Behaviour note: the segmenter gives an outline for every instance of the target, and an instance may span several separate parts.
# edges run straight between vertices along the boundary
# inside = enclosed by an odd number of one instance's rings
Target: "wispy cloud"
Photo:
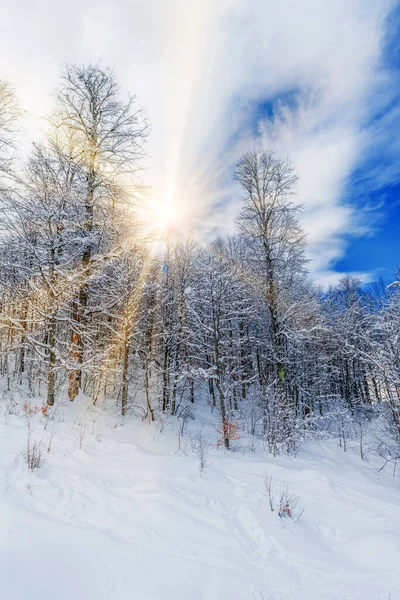
[[[1,73],[13,79],[20,90],[23,101],[36,112],[49,107],[48,94],[53,88],[59,63],[64,60],[95,61],[100,57],[107,63],[113,64],[124,89],[137,93],[140,103],[147,107],[152,125],[151,154],[149,178],[154,185],[154,201],[176,204],[185,223],[200,223],[203,229],[230,229],[240,198],[229,177],[233,163],[243,150],[259,143],[293,159],[300,178],[298,197],[304,207],[303,224],[308,233],[311,268],[317,280],[328,281],[336,276],[332,273],[335,261],[345,252],[347,236],[367,232],[367,222],[345,194],[349,177],[371,146],[371,114],[386,98],[381,52],[385,31],[385,20],[393,4],[390,0],[338,0],[334,2],[283,0],[279,3],[269,0],[122,0],[114,8],[104,0],[69,4],[68,15],[48,1],[34,7],[26,0],[24,18],[30,20],[29,45],[25,42],[24,31],[10,29],[10,23],[17,25],[19,17],[12,5],[8,10],[0,39],[0,56],[7,57],[7,65],[0,63]],[[381,136],[390,124],[381,122]],[[260,104],[270,106],[270,111],[260,110]]]

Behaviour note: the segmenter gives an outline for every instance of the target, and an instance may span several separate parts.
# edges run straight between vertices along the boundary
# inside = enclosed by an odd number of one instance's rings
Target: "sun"
[[[148,238],[154,242],[178,241],[179,239],[186,238],[191,232],[192,222],[190,208],[190,203],[186,202],[187,194],[181,190],[178,190],[176,185],[168,187],[159,193],[156,187],[153,190],[153,194],[148,197],[142,211],[144,229]]]
[[[151,218],[152,222],[149,224],[156,234],[166,235],[172,233],[177,227],[179,219],[176,207],[170,202],[162,202],[158,204],[156,202],[151,209]]]
[[[172,193],[172,190],[168,189],[157,198],[156,194],[148,203],[148,228],[154,237],[164,239],[174,237],[182,232],[184,217],[184,205],[180,200],[176,193]]]

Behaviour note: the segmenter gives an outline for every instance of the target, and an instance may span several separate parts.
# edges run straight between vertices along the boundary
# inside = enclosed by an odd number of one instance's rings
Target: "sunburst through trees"
[[[67,66],[61,79],[46,139],[33,147],[25,165],[17,165],[12,153],[17,144],[16,125],[20,111],[12,88],[0,82],[1,264],[0,367],[2,376],[26,381],[35,391],[44,386],[49,407],[66,391],[73,401],[82,390],[94,403],[116,397],[123,417],[132,411],[153,422],[158,414],[187,415],[192,404],[205,399],[221,414],[220,443],[230,450],[243,429],[265,440],[270,452],[295,451],[305,434],[330,427],[345,441],[346,431],[376,411],[385,411],[396,448],[400,442],[399,279],[389,288],[367,292],[355,278],[346,278],[335,288],[323,292],[307,277],[306,240],[298,221],[299,208],[295,195],[297,178],[290,161],[258,149],[242,156],[233,174],[243,201],[235,235],[218,238],[208,244],[190,235],[169,236],[172,216],[168,203],[161,211],[152,236],[144,236],[135,207],[141,187],[140,177],[149,128],[144,111],[136,107],[134,96],[123,102],[113,72],[98,66]],[[163,238],[163,245],[156,252],[148,242]]]

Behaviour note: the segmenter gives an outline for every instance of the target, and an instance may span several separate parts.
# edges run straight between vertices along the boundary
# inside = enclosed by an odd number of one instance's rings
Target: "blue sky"
[[[400,129],[400,7],[398,3],[393,3],[384,17],[380,17],[380,40],[376,51],[374,67],[370,66],[373,76],[363,90],[364,99],[356,104],[360,114],[344,120],[343,132],[352,131],[353,139],[358,139],[356,152],[350,153],[350,161],[347,168],[342,168],[340,189],[336,191],[333,208],[348,212],[342,227],[337,227],[333,235],[336,245],[325,270],[321,269],[322,282],[328,284],[336,281],[342,274],[351,273],[357,275],[365,282],[382,277],[388,282],[392,281],[394,272],[400,264],[400,146],[398,133]],[[267,129],[267,146],[277,146],[279,152],[283,151],[290,157],[292,148],[298,144],[296,133],[301,138],[303,133],[296,123],[302,116],[302,105],[307,104],[303,114],[319,108],[317,101],[304,102],[304,83],[280,91],[274,96],[258,100],[255,109],[252,127],[255,137]],[[333,117],[325,115],[307,128],[307,136],[315,139],[341,120],[341,116],[335,116],[333,107]],[[307,231],[313,235],[314,226],[330,220],[329,210],[326,217],[314,219],[312,209],[310,217],[305,219]],[[309,210],[309,199],[306,188],[298,194],[307,214]],[[325,241],[330,242],[329,235],[317,245],[322,253]],[[311,266],[319,260],[317,254],[311,257]],[[297,152],[300,157],[305,145],[301,142]],[[281,138],[286,138],[286,143],[281,143]],[[348,110],[344,105],[343,115]],[[326,164],[324,169],[329,170],[330,166]]]
[[[338,260],[335,265],[335,269],[339,272],[369,272],[372,279],[381,277],[389,283],[393,280],[393,275],[400,263],[400,185],[386,185],[377,191],[366,191],[366,196],[373,200],[377,199],[383,203],[376,214],[371,213],[374,224],[370,233],[360,237],[348,238],[348,243],[345,254],[342,259]],[[351,195],[349,201],[351,202]]]
[[[385,38],[385,48],[381,58],[388,75],[388,95],[385,99],[382,107],[378,105],[377,112],[362,125],[366,130],[371,132],[370,145],[359,158],[357,167],[350,173],[342,195],[342,202],[361,212],[366,231],[353,235],[342,234],[345,241],[345,254],[332,265],[336,273],[359,272],[369,274],[370,279],[377,279],[381,277],[386,281],[392,281],[394,272],[400,265],[400,162],[399,145],[396,132],[400,132],[400,55],[400,9],[396,9],[388,20]],[[280,103],[292,109],[301,90],[293,89],[279,94],[275,97],[256,102],[251,126],[255,137],[258,135],[259,123],[273,118],[275,106]],[[382,180],[376,175],[380,170],[383,174]]]
[[[345,255],[335,265],[336,271],[351,271],[370,272],[372,277],[382,276],[386,281],[392,281],[393,273],[400,265],[400,147],[399,143],[400,125],[400,8],[398,4],[392,11],[386,21],[382,58],[383,68],[387,71],[386,94],[383,103],[365,126],[377,134],[371,141],[372,147],[367,150],[365,158],[361,156],[359,165],[350,176],[344,200],[363,209],[369,205],[369,210],[364,211],[366,220],[370,219],[371,231],[360,237],[349,237]]]

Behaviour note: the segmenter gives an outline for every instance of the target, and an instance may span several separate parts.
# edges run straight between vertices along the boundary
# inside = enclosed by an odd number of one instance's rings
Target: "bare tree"
[[[296,340],[309,295],[305,283],[306,270],[305,249],[305,236],[298,222],[299,206],[292,202],[297,178],[290,161],[278,158],[273,152],[254,151],[244,155],[236,166],[235,177],[244,193],[244,205],[236,223],[250,246],[245,266],[252,275],[255,288],[260,299],[260,316],[257,328],[261,344],[255,349],[260,386],[263,390],[262,397],[270,403],[264,405],[268,410],[268,419],[271,415],[271,407],[276,406],[281,419],[290,420],[291,407],[297,411],[299,391],[299,386],[294,384]]]
[[[3,184],[0,179],[0,190],[5,188],[4,175],[8,173],[10,169],[12,160],[12,154],[15,149],[16,138],[16,134],[18,130],[18,120],[21,115],[21,111],[14,89],[5,81],[0,79],[0,175],[3,175]]]
[[[277,378],[282,389],[285,382],[284,345],[284,337],[282,326],[281,302],[284,290],[297,274],[304,273],[305,260],[304,256],[305,236],[298,224],[297,215],[299,208],[291,201],[297,179],[290,161],[279,159],[272,153],[254,151],[243,156],[236,166],[235,177],[245,193],[245,204],[238,220],[238,227],[252,243],[254,254],[253,259],[262,270],[264,281],[264,299],[269,311],[276,364]]]
[[[67,65],[62,78],[62,84],[58,92],[58,102],[57,111],[52,121],[54,128],[54,135],[62,140],[66,137],[73,140],[73,153],[70,158],[80,167],[84,177],[85,187],[83,196],[84,220],[82,229],[81,282],[78,292],[73,302],[72,313],[73,322],[71,338],[69,387],[68,392],[70,400],[74,400],[81,386],[84,343],[85,313],[88,302],[89,286],[93,255],[99,250],[104,218],[107,218],[107,208],[111,207],[120,194],[116,194],[122,177],[130,182],[140,168],[140,162],[144,155],[143,145],[148,132],[148,127],[142,109],[135,109],[135,97],[131,97],[126,103],[119,100],[119,89],[112,71],[95,66],[83,66]]]

